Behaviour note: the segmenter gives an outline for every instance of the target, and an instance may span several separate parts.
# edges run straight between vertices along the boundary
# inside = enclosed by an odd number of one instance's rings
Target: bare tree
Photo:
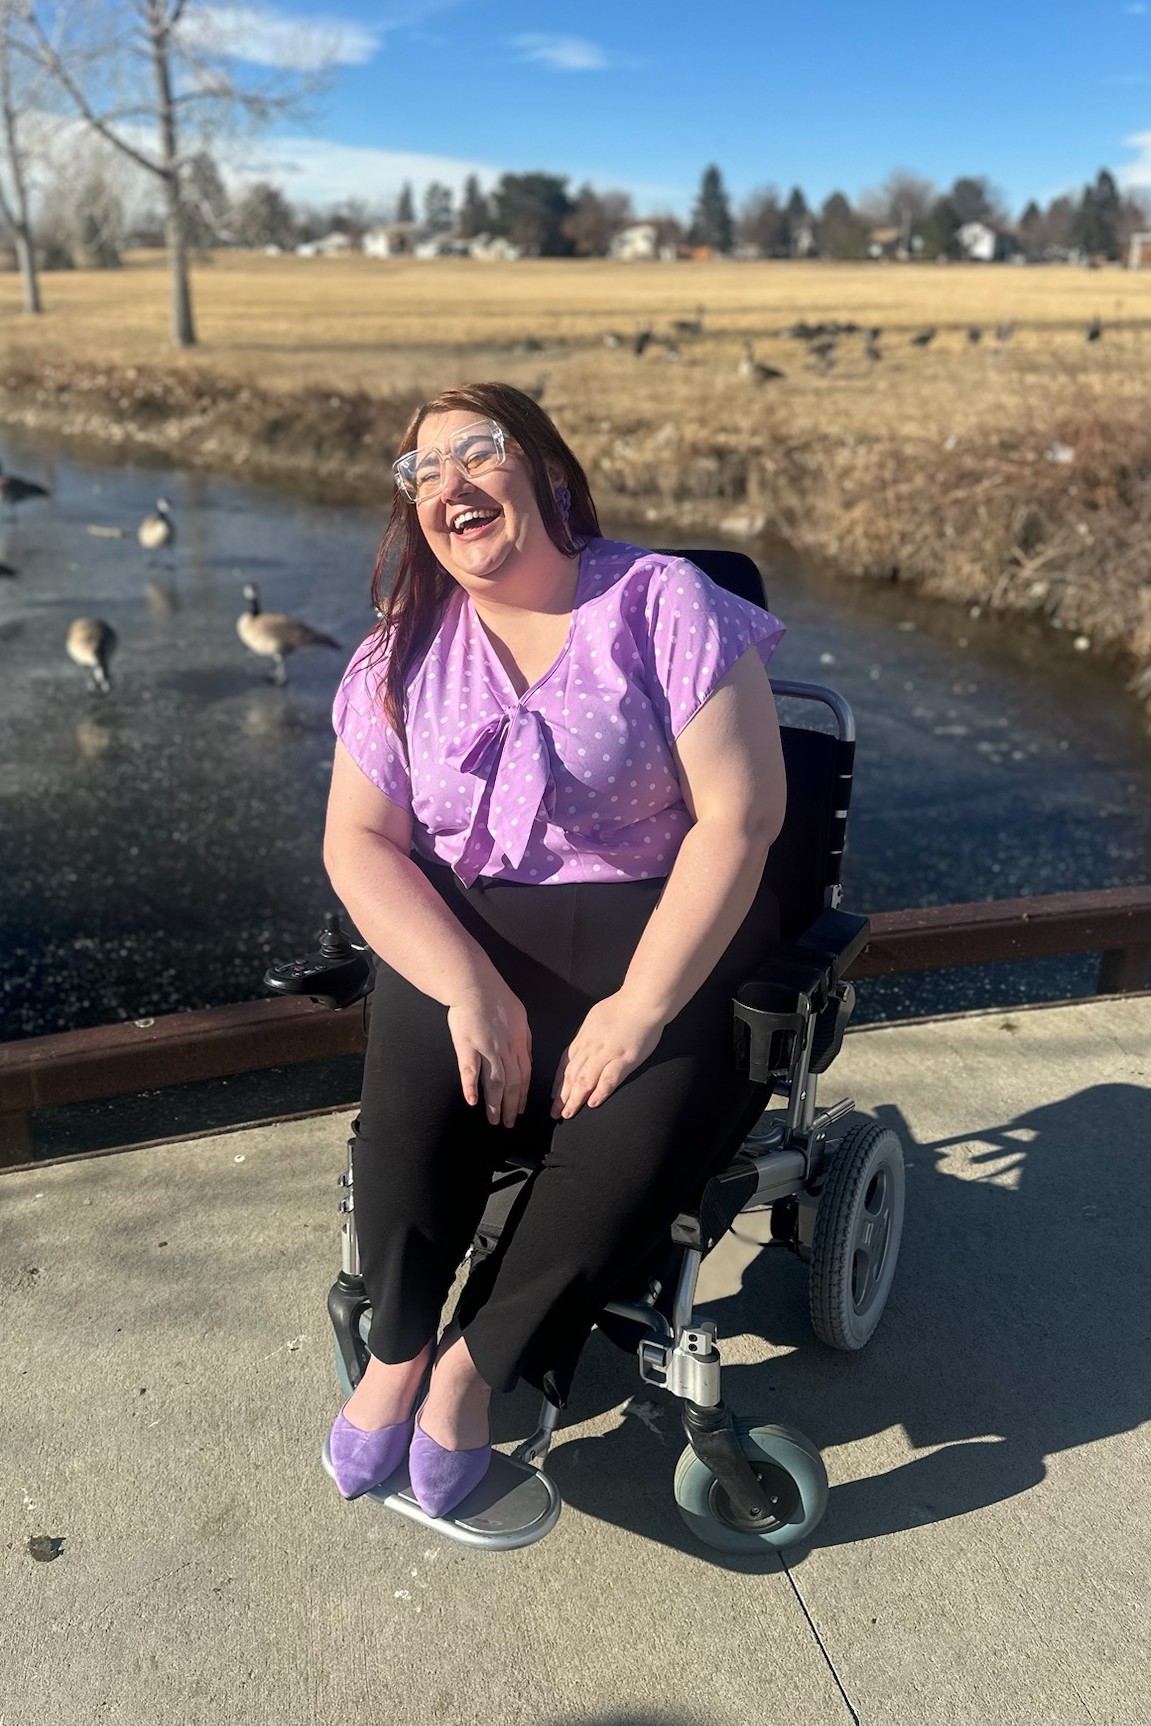
[[[188,206],[191,166],[209,128],[215,138],[225,126],[259,127],[318,90],[328,63],[320,50],[290,59],[289,70],[260,82],[253,76],[241,83],[236,71],[235,16],[206,0],[11,0],[22,5],[36,60],[50,75],[69,108],[118,151],[155,178],[163,200],[165,240],[169,263],[171,336],[177,347],[196,344],[188,269]]]
[[[21,0],[0,0],[0,152],[5,172],[0,173],[0,215],[12,233],[22,283],[24,310],[37,315],[42,309],[28,198],[27,152],[19,123],[35,99],[35,80],[29,77],[27,63],[20,60],[21,26],[24,10]]]

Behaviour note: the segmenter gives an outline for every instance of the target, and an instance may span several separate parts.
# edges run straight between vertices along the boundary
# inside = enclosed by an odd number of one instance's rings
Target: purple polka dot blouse
[[[667,875],[692,821],[683,798],[670,746],[745,651],[754,645],[766,665],[785,628],[770,612],[726,592],[688,560],[597,538],[582,550],[569,635],[556,661],[522,696],[517,694],[463,587],[452,593],[426,654],[408,675],[405,704],[408,756],[383,715],[380,660],[367,664],[374,634],[358,648],[339,687],[332,712],[336,733],[357,764],[384,795],[413,816],[412,849],[423,857],[448,863],[465,886],[482,876],[526,883],[647,879]]]

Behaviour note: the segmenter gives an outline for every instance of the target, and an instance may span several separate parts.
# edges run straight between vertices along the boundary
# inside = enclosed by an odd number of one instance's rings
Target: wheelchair
[[[735,1416],[723,1400],[716,1322],[693,1310],[701,1262],[744,1212],[769,1212],[770,1244],[785,1248],[807,1266],[811,1323],[818,1340],[838,1350],[859,1350],[880,1322],[894,1278],[904,1216],[904,1164],[899,1137],[845,1099],[817,1109],[815,1085],[837,1055],[854,1005],[854,988],[843,976],[868,940],[868,921],[840,910],[841,872],[854,759],[854,720],[840,695],[818,685],[772,680],[774,693],[821,710],[831,729],[781,724],[788,791],[787,816],[764,869],[780,903],[781,939],[759,976],[747,980],[733,1000],[733,1059],[762,1089],[656,1257],[598,1315],[594,1328],[638,1359],[640,1379],[681,1399],[686,1445],[674,1473],[674,1497],[687,1527],[704,1545],[734,1554],[791,1546],[812,1534],[826,1506],[829,1485],[820,1452],[801,1432],[751,1416]],[[447,1518],[428,1519],[411,1493],[404,1468],[366,1496],[470,1546],[505,1550],[541,1539],[558,1521],[563,1500],[544,1468],[560,1410],[544,1396],[537,1429],[508,1455],[496,1450],[486,1478]],[[347,1169],[340,1174],[341,1268],[327,1298],[340,1384],[349,1396],[366,1366],[371,1309],[358,1265],[351,1139]],[[365,947],[350,940],[330,913],[317,951],[265,973],[270,992],[307,995],[330,1008],[347,1007],[370,993],[372,961]],[[497,1166],[483,1219],[467,1256],[473,1266],[495,1249],[517,1194],[537,1164],[511,1156]],[[682,552],[727,590],[762,606],[765,597],[756,564],[739,551],[695,550]]]

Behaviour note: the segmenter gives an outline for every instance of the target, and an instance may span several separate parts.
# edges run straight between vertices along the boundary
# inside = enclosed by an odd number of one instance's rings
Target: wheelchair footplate
[[[446,1517],[432,1518],[421,1509],[411,1490],[405,1463],[388,1480],[362,1495],[432,1530],[465,1544],[495,1550],[507,1550],[531,1544],[545,1536],[558,1521],[563,1502],[557,1486],[540,1470],[493,1449],[491,1464],[481,1483]],[[327,1438],[322,1449],[322,1460],[326,1473],[333,1475]]]

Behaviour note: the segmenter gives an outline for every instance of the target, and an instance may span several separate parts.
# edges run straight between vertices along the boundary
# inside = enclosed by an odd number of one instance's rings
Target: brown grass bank
[[[175,357],[165,350],[165,282],[157,259],[139,258],[125,272],[49,278],[49,317],[22,318],[12,279],[0,279],[0,382],[5,420],[96,447],[159,451],[180,462],[245,474],[340,499],[384,498],[393,442],[413,402],[461,379],[499,375],[537,391],[587,466],[603,509],[683,530],[721,530],[746,544],[771,531],[850,575],[906,581],[929,595],[998,611],[1040,613],[1115,659],[1151,704],[1151,417],[1151,278],[1114,271],[795,265],[624,266],[600,263],[499,265],[223,257],[195,277],[202,348]],[[880,361],[869,360],[861,335],[844,335],[829,367],[781,332],[798,317],[881,326]],[[756,386],[738,371],[744,342],[785,377]],[[673,321],[703,306],[703,333],[664,345]],[[630,344],[638,324],[656,336],[638,359]],[[1090,318],[1102,318],[1103,339],[1086,342]],[[913,347],[912,334],[934,327],[930,347]]]

